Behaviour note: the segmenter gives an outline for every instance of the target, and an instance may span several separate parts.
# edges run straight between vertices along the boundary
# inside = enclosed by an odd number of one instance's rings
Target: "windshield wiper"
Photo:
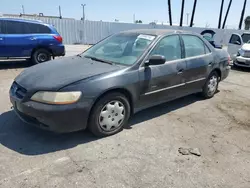
[[[106,60],[103,60],[95,57],[89,56],[85,56],[83,57],[88,58],[94,61],[96,61],[106,63],[112,65],[114,64],[114,62]]]

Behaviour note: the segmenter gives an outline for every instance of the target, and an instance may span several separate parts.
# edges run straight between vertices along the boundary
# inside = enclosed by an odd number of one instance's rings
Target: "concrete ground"
[[[40,130],[21,122],[12,111],[8,96],[8,90],[15,76],[19,74],[21,70],[29,66],[28,62],[12,61],[5,61],[0,63],[0,90],[1,94],[0,103],[0,187],[9,188],[20,187],[24,188],[37,187],[59,187],[102,188],[140,187],[145,188],[149,187],[188,188],[250,188],[250,70],[244,69],[236,69],[232,70],[229,77],[220,84],[218,93],[211,100],[204,100],[196,95],[193,95],[140,112],[131,119],[129,127],[119,134],[104,139],[96,139],[88,131],[68,134],[58,135]],[[199,148],[202,156],[188,155],[183,155],[178,152],[179,147],[190,148]],[[68,46],[67,51],[69,55],[77,54],[85,48],[81,46]]]

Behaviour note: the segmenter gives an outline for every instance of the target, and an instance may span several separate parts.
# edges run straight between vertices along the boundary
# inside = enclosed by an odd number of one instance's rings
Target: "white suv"
[[[228,53],[229,53],[234,65],[237,66],[246,67],[250,67],[250,33],[243,33],[242,35],[236,34],[232,34],[232,35],[229,42],[228,49]]]

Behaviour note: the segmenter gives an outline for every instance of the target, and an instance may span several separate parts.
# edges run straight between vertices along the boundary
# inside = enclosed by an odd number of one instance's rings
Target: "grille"
[[[18,97],[16,98],[22,99],[24,98],[27,92],[27,91],[26,89],[22,87],[18,84],[15,82],[14,82],[11,87],[11,91],[12,95]]]
[[[250,58],[250,51],[245,51],[243,57]]]

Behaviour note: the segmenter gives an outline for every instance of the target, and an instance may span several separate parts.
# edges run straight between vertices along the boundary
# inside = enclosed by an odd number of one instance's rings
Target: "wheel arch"
[[[218,68],[216,68],[210,73],[215,72],[217,73],[219,77],[219,82],[221,79],[222,73],[220,69]]]
[[[45,46],[40,45],[32,49],[31,56],[32,57],[35,52],[40,49],[44,49],[50,52],[53,57],[53,51],[49,48],[46,46]]]
[[[134,101],[132,93],[127,89],[125,88],[111,88],[113,89],[108,89],[110,90],[105,91],[98,96],[94,101],[89,112],[89,114],[91,114],[93,110],[96,103],[104,96],[111,93],[120,93],[122,94],[127,98],[130,105],[130,110],[131,116],[134,112]],[[86,122],[89,122],[90,116],[88,116],[88,121]]]

